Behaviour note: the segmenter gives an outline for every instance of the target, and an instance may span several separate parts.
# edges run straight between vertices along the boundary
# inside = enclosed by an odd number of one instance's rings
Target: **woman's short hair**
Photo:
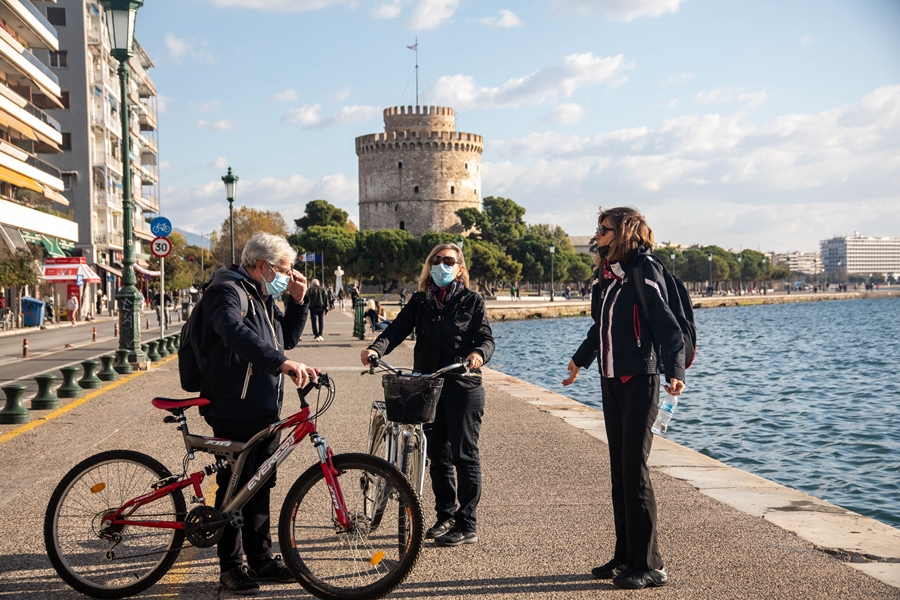
[[[636,209],[632,207],[618,207],[604,210],[601,206],[598,221],[598,226],[607,219],[612,221],[615,235],[610,244],[610,248],[606,258],[609,263],[614,263],[628,260],[639,247],[646,247],[652,250],[654,243],[653,233],[642,214]]]
[[[418,283],[418,291],[423,292],[425,291],[431,278],[430,272],[432,267],[431,260],[435,255],[444,250],[450,249],[454,251],[461,267],[457,276],[457,281],[461,281],[466,287],[469,287],[469,276],[465,261],[464,255],[461,248],[455,244],[449,243],[447,244],[439,244],[433,248],[426,258]]]
[[[369,299],[366,303],[366,311],[375,309],[375,301],[371,299]]]
[[[319,286],[320,284],[319,280],[314,278],[310,282],[310,286]]]
[[[255,268],[257,262],[261,259],[272,265],[276,265],[286,261],[292,265],[296,259],[297,253],[284,237],[261,232],[253,236],[244,247],[241,257],[241,266],[247,269]]]

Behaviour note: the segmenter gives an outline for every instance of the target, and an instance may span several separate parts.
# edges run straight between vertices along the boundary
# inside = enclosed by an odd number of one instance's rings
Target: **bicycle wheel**
[[[371,519],[371,526],[374,530],[379,526],[387,503],[387,498],[390,493],[390,486],[388,482],[380,478],[374,477],[369,474],[366,478],[360,480],[360,487],[365,499],[364,507],[364,514]],[[367,447],[367,453],[382,459],[388,459],[387,452],[387,437],[390,433],[384,417],[384,413],[373,406],[372,410],[373,414],[370,423]]]
[[[178,557],[184,538],[183,530],[129,526],[108,528],[102,525],[103,518],[131,499],[152,491],[151,484],[172,475],[166,467],[151,457],[134,451],[116,450],[101,453],[84,460],[67,473],[52,494],[45,516],[44,527],[45,546],[50,560],[60,577],[73,588],[95,598],[121,598],[137,594],[157,582],[169,569]],[[135,509],[128,518],[162,521],[183,521],[185,517],[185,500],[180,490]]]
[[[418,426],[411,430],[409,436],[404,436],[406,447],[402,449],[403,455],[403,471],[409,480],[417,494],[421,497],[425,464],[424,453],[424,434]]]
[[[288,493],[282,509],[279,525],[279,540],[281,551],[290,570],[305,589],[315,596],[328,600],[367,600],[381,597],[391,591],[405,579],[418,559],[424,537],[424,522],[419,499],[405,477],[383,459],[364,454],[341,454],[333,457],[345,502],[355,527],[353,531],[346,531],[338,524],[333,508],[331,493],[318,463],[314,465],[298,478]],[[364,507],[369,498],[358,482],[369,477],[385,480],[391,487],[378,529],[373,529],[371,517],[366,514]]]

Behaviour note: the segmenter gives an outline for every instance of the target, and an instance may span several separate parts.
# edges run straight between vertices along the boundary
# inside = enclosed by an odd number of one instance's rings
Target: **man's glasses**
[[[448,256],[436,256],[432,257],[430,263],[434,266],[438,265],[442,263],[447,266],[451,267],[461,262],[456,258],[452,256],[446,255]]]
[[[601,224],[597,226],[597,236],[603,237],[607,232],[614,232],[614,227],[608,227]]]

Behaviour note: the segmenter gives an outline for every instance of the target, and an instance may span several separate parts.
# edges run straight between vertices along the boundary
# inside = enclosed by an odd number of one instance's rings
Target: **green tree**
[[[400,281],[410,281],[417,278],[421,269],[419,257],[420,244],[412,234],[407,231],[398,229],[363,230],[356,235],[356,245],[354,257],[345,268],[352,276],[369,283],[379,283],[385,291],[393,290]]]
[[[345,227],[331,225],[327,226],[313,225],[300,234],[294,235],[289,238],[291,244],[303,252],[310,252],[323,253],[327,265],[341,266],[345,271],[355,255],[357,234],[350,231]]]
[[[595,266],[594,260],[590,254],[582,253],[578,253],[570,262],[567,274],[569,282],[578,282],[579,286],[589,281],[593,274]]]
[[[324,200],[319,199],[307,202],[304,216],[294,221],[299,230],[304,231],[314,226],[332,226],[346,229],[348,224],[348,213]]]
[[[464,245],[464,252],[469,270],[471,283],[477,282],[479,288],[487,295],[493,295],[490,291],[490,283],[516,281],[521,277],[522,265],[513,259],[499,248],[496,244],[479,240],[468,240]]]
[[[504,250],[525,234],[526,225],[523,219],[525,208],[506,198],[489,196],[483,199],[483,211],[472,208],[459,209],[457,213],[465,229],[475,228],[477,232],[473,233],[470,237],[493,243]]]
[[[14,288],[15,292],[15,303],[13,307],[15,314],[16,322],[18,322],[18,316],[21,311],[21,298],[24,286],[38,286],[42,275],[38,262],[43,256],[42,250],[29,244],[13,253],[8,248],[6,244],[0,244],[0,286]]]

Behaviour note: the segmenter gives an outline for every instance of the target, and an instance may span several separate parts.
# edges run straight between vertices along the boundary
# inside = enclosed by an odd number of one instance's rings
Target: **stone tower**
[[[359,217],[361,230],[395,228],[404,229],[418,237],[429,231],[461,233],[462,225],[455,211],[468,207],[481,209],[480,156],[483,150],[483,138],[479,135],[454,131],[454,112],[452,108],[435,106],[409,106],[384,109],[385,132],[356,137],[356,152],[359,158]]]

